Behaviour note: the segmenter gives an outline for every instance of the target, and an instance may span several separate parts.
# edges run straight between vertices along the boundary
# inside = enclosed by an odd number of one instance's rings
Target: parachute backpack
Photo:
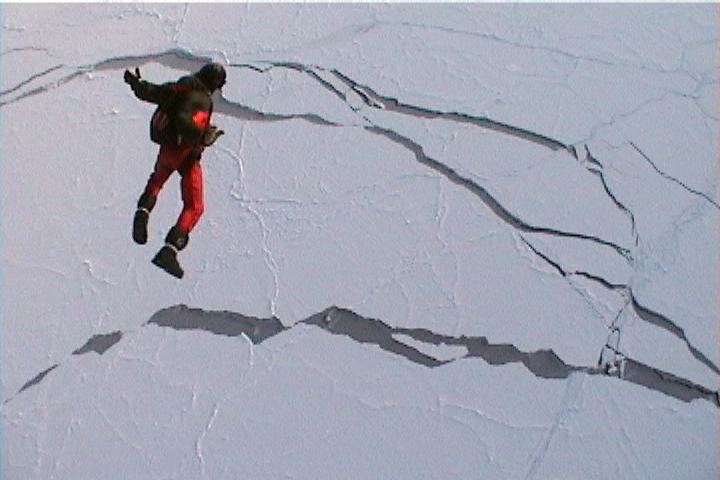
[[[178,133],[176,128],[170,118],[169,112],[174,106],[174,102],[172,101],[165,105],[162,104],[157,107],[152,116],[150,122],[150,137],[153,142],[160,145],[175,144],[177,141]]]
[[[157,107],[151,118],[150,125],[150,137],[153,142],[160,145],[176,145],[178,138],[178,131],[173,121],[177,100],[177,93],[184,91],[191,87],[187,85],[176,85],[172,87],[176,94]],[[211,93],[222,88],[226,84],[227,75],[224,67],[218,63],[210,63],[205,65],[190,77],[200,82]],[[195,112],[192,117],[192,123],[201,128],[208,128],[211,112]]]

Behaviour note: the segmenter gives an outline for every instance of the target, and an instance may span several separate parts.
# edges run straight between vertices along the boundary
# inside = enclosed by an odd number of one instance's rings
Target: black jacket
[[[191,75],[180,78],[177,82],[158,85],[142,80],[138,82],[133,90],[138,99],[158,105],[151,121],[151,139],[156,143],[173,145],[184,144],[197,145],[201,143],[204,135],[210,124],[210,119],[213,109],[213,103],[210,90],[196,77]]]

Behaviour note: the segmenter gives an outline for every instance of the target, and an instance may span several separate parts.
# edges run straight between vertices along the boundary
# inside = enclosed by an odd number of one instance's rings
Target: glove
[[[124,81],[131,86],[132,89],[135,90],[140,81],[141,77],[140,70],[139,72],[139,67],[136,67],[134,74],[128,70],[125,70],[124,75]]]
[[[224,131],[215,126],[211,126],[207,129],[206,129],[203,136],[202,143],[205,146],[210,146],[215,143],[215,142],[220,136],[224,134]]]

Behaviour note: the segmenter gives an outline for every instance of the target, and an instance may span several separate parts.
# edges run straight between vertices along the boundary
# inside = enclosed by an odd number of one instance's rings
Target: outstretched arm
[[[128,70],[124,71],[124,81],[129,84],[137,98],[144,101],[159,105],[169,102],[174,94],[175,90],[172,83],[168,83],[160,85],[154,84],[141,79],[139,68],[136,68],[134,74]]]

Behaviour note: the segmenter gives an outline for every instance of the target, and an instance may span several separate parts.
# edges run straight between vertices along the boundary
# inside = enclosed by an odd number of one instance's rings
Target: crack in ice
[[[630,305],[638,318],[654,326],[662,329],[670,333],[683,342],[693,357],[715,373],[720,375],[720,368],[702,352],[691,343],[683,329],[670,319],[659,313],[642,306],[638,301],[630,285],[613,283],[599,276],[581,271],[568,271],[559,264],[548,257],[523,237],[523,242],[538,256],[550,265],[562,276],[566,279],[574,275],[582,276],[599,284],[609,290],[620,292],[627,300],[626,304],[621,311]],[[617,317],[611,326],[611,336],[614,331],[621,333],[620,328],[614,325]],[[607,343],[604,348],[612,348]],[[622,354],[618,351],[614,352]]]
[[[511,344],[493,344],[485,337],[454,336],[439,334],[426,329],[393,327],[380,320],[362,317],[350,310],[334,306],[287,327],[276,317],[262,319],[231,312],[211,312],[179,305],[161,310],[154,314],[142,327],[153,325],[179,331],[188,330],[203,331],[222,336],[239,337],[256,345],[300,325],[314,326],[331,334],[349,338],[357,343],[375,345],[385,352],[400,356],[415,364],[430,368],[434,368],[465,359],[480,358],[490,365],[501,365],[519,363],[538,378],[551,379],[568,379],[574,373],[617,377],[621,380],[636,384],[686,402],[702,399],[720,407],[718,392],[626,357],[623,371],[610,374],[602,365],[592,366],[578,366],[566,363],[551,350],[523,351]],[[467,354],[447,360],[439,360],[395,339],[394,335],[405,335],[419,342],[431,345],[461,346],[466,348]],[[57,364],[42,372],[24,385],[17,394],[4,402],[5,405],[27,389],[38,384],[53,370],[61,365]],[[92,339],[85,344],[94,343]]]
[[[571,373],[580,371],[589,374],[608,374],[602,367],[579,367],[566,364],[550,349],[524,353],[511,345],[492,345],[483,337],[449,337],[421,329],[393,328],[378,320],[365,319],[347,310],[332,307],[298,323],[313,325],[334,334],[344,335],[358,342],[375,344],[384,350],[404,357],[414,363],[430,367],[438,367],[456,360],[438,360],[394,339],[393,334],[404,334],[424,343],[465,346],[469,352],[463,357],[481,357],[490,364],[521,363],[540,378],[567,378]],[[264,62],[274,67],[294,69],[305,73],[356,111],[349,103],[347,95],[319,75],[318,70],[331,74],[361,98],[367,106],[421,118],[438,118],[482,127],[527,140],[554,150],[566,150],[578,159],[575,147],[546,136],[484,117],[457,112],[443,112],[405,103],[395,98],[381,95],[371,88],[356,82],[337,70],[288,62]],[[502,220],[521,231],[586,240],[611,248],[632,263],[632,256],[628,249],[597,237],[531,225],[523,221],[502,206],[487,190],[443,163],[427,156],[420,144],[391,130],[372,125],[364,128],[371,133],[382,136],[410,150],[418,161],[475,194]],[[236,314],[201,314],[176,316],[177,308],[159,312],[147,323],[177,329],[198,329],[229,336],[242,335],[255,345],[288,329],[276,318],[265,320],[253,319]],[[148,62],[157,62],[168,67],[192,71],[212,60],[178,48],[155,54],[111,58],[93,65],[78,67],[77,71],[46,85],[27,91],[10,100],[0,102],[0,107],[59,87],[89,72],[129,68]],[[701,398],[718,403],[717,393],[689,381],[625,358],[621,378],[686,401]],[[579,275],[613,290],[628,292],[634,310],[641,319],[670,332],[685,342],[693,356],[719,374],[717,366],[690,344],[683,329],[667,318],[640,305],[627,285],[614,284],[594,274],[580,271],[569,273],[531,246],[533,251],[554,266],[562,276]],[[314,114],[281,115],[261,112],[220,96],[216,111],[237,118],[258,121],[282,121],[298,119],[325,126],[342,126]],[[123,338],[122,331],[103,335],[96,335],[72,354],[78,355],[93,351],[101,355]],[[617,206],[630,217],[637,244],[634,215],[613,194],[604,177],[601,164],[591,156],[586,146],[587,161],[601,170],[588,169],[600,177],[606,192]],[[720,208],[718,204],[705,195],[688,187],[678,180],[660,171],[632,141],[632,146],[649,162],[658,173]],[[15,92],[35,80],[65,66],[58,65],[31,77],[17,86],[0,93],[0,97]],[[33,377],[19,390],[18,394],[39,383],[60,364],[56,364]],[[263,72],[268,71],[248,65],[235,65]],[[196,316],[203,317],[198,324]]]
[[[532,225],[522,220],[508,210],[501,204],[484,188],[472,180],[461,175],[457,171],[445,164],[426,155],[423,148],[413,140],[394,131],[377,126],[365,127],[370,132],[384,137],[410,150],[415,156],[418,162],[431,168],[444,176],[453,183],[459,185],[468,190],[483,201],[499,218],[516,229],[525,232],[544,234],[558,237],[571,238],[589,241],[612,249],[631,263],[633,258],[630,250],[614,243],[594,236]]]
[[[604,167],[597,159],[593,157],[587,145],[585,145],[586,159],[588,163],[597,168],[587,168],[588,171],[597,176],[600,180],[606,193],[614,203],[623,213],[629,217],[631,223],[632,233],[635,240],[635,245],[638,246],[640,241],[634,214],[629,208],[622,203],[612,191],[605,177],[604,171]]]
[[[32,75],[25,80],[21,82],[17,85],[6,90],[0,91],[0,97],[7,95],[14,92],[31,83],[35,80],[43,77],[57,70],[64,68],[64,65],[58,64],[43,71]]]
[[[380,94],[369,86],[358,83],[337,69],[330,69],[315,65],[307,65],[295,62],[261,62],[270,66],[266,69],[261,69],[245,64],[239,64],[235,66],[251,68],[264,73],[273,68],[283,68],[290,69],[307,74],[346,103],[348,103],[347,96],[329,82],[318,75],[316,71],[326,72],[331,74],[362,98],[363,102],[368,106],[374,109],[386,110],[420,118],[431,119],[443,119],[460,123],[468,124],[496,131],[532,142],[554,150],[567,150],[577,158],[574,147],[560,141],[538,133],[491,119],[485,116],[477,116],[460,112],[435,110],[403,102],[396,98]],[[349,106],[354,112],[359,109]]]
[[[720,209],[720,205],[707,195],[688,186],[678,179],[660,170],[656,165],[634,142],[630,141],[629,143],[646,161],[660,176],[680,186],[690,193],[702,198],[713,205],[716,209]]]
[[[93,72],[134,68],[150,62],[156,62],[167,67],[180,70],[195,71],[213,59],[208,57],[198,56],[179,48],[175,48],[161,53],[144,55],[114,57],[94,64],[76,67],[76,71],[55,81],[22,94],[12,99],[0,102],[0,108],[32,96],[44,93],[67,83],[85,74]],[[235,118],[256,121],[270,122],[294,120],[303,120],[316,125],[336,127],[341,125],[325,119],[319,115],[311,113],[306,113],[286,115],[262,112],[236,102],[230,101],[221,95],[216,98],[215,105],[215,112],[225,114]],[[67,67],[63,65],[58,67]]]

